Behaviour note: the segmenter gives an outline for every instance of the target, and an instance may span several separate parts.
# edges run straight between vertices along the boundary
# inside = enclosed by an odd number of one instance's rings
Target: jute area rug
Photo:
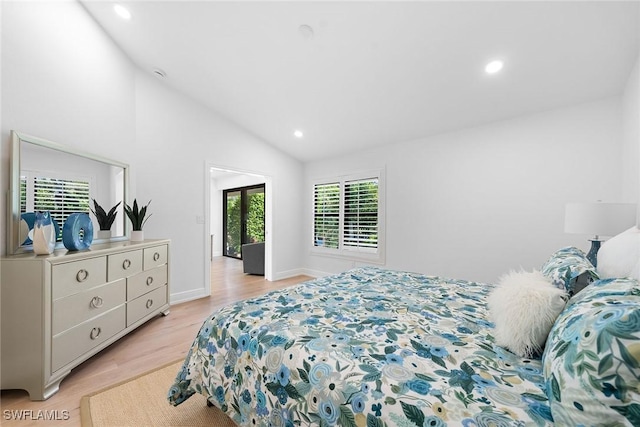
[[[216,407],[207,407],[205,398],[198,394],[194,395],[177,407],[171,406],[167,400],[167,393],[174,380],[182,361],[178,361],[112,386],[82,398],[80,407],[82,427],[120,427],[133,426],[137,427],[152,426],[186,426],[195,427],[199,426],[238,427],[235,423]]]

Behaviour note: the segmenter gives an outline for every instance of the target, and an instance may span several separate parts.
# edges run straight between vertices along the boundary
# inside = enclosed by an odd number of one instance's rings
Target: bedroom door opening
[[[223,259],[230,261],[232,265],[238,264],[241,272],[243,262],[236,251],[231,251],[232,257],[224,256],[228,244],[224,242],[227,234],[224,227],[226,203],[226,197],[223,197],[223,191],[229,190],[230,197],[240,196],[232,190],[247,189],[246,199],[249,205],[254,197],[263,199],[264,231],[255,232],[248,224],[244,239],[240,233],[237,242],[250,241],[260,237],[264,242],[264,280],[273,281],[272,235],[273,223],[273,201],[272,178],[259,172],[236,169],[206,161],[205,166],[205,258],[205,278],[211,279],[206,284],[212,284],[212,261],[218,266],[230,265],[219,261]],[[242,230],[242,218],[238,227]],[[207,286],[210,294],[212,286]],[[216,271],[218,278],[220,272]]]

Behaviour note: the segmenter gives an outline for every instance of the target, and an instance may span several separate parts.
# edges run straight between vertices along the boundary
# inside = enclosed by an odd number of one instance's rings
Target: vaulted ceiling
[[[150,73],[161,69],[164,74],[163,83],[199,101],[267,142],[304,162],[386,144],[395,143],[620,94],[639,52],[640,3],[603,1],[507,1],[319,2],[127,1],[118,2],[129,10],[132,18],[125,21],[113,12],[115,2],[81,0],[83,6],[137,65]],[[484,71],[486,63],[499,58],[505,65],[500,72],[490,75]],[[303,132],[303,138],[294,137],[295,129]]]

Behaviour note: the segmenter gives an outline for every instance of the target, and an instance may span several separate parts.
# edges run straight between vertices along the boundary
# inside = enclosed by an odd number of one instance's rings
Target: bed
[[[640,335],[640,317],[640,287],[635,279],[600,279],[580,250],[560,250],[545,263],[546,274],[562,286],[571,287],[586,275],[594,282],[571,299],[554,324],[543,356],[525,359],[495,344],[486,300],[494,285],[370,267],[358,268],[224,307],[206,319],[168,393],[169,403],[178,405],[197,392],[242,426],[455,426],[544,426],[573,424],[577,419],[590,426],[588,415],[601,414],[604,406],[591,405],[594,398],[583,385],[590,382],[595,393],[607,393],[610,400],[605,406],[612,418],[601,419],[633,426],[640,416],[637,394],[640,348],[626,345]],[[597,318],[592,312],[603,308],[615,304],[616,318],[637,312],[639,323],[620,334],[610,324],[606,338],[594,340],[595,332],[582,343],[582,324]],[[627,382],[617,380],[622,369]]]

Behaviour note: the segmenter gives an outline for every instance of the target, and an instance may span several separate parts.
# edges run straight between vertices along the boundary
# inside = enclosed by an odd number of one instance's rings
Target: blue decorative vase
[[[63,226],[62,236],[63,244],[67,249],[72,251],[88,249],[92,243],[93,237],[93,225],[88,213],[74,213],[69,215]]]
[[[33,228],[32,238],[33,244],[33,252],[39,255],[51,254],[55,248],[56,236],[56,232],[53,221],[48,211],[36,213]]]

